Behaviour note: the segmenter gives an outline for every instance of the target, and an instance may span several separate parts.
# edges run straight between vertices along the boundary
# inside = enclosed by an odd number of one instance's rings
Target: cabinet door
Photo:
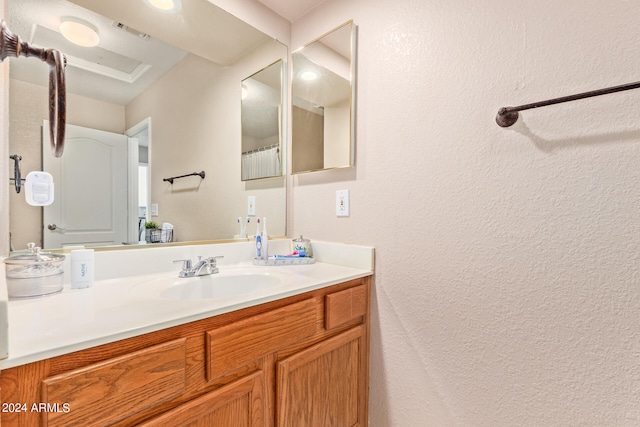
[[[364,426],[366,403],[366,364],[363,358],[365,354],[363,327],[361,326],[349,330],[335,337],[322,342],[279,362],[277,368],[277,394],[276,421],[278,427],[347,427]]]
[[[265,417],[263,393],[264,374],[262,370],[250,375],[181,405],[145,423],[139,424],[139,427],[209,427],[213,426],[254,427],[265,427]]]

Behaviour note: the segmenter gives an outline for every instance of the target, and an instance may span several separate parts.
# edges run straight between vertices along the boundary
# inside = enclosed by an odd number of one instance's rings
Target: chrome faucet
[[[192,266],[192,261],[189,259],[175,260],[174,263],[178,262],[182,262],[183,264],[182,268],[178,275],[182,278],[194,277],[201,276],[209,275],[219,273],[216,263],[218,258],[223,258],[223,256],[217,256],[215,257],[209,257],[202,260],[202,257],[198,257],[198,262]]]

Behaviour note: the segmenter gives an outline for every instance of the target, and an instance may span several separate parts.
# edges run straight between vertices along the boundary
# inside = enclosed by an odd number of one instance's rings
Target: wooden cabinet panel
[[[367,376],[364,370],[362,360],[365,350],[363,341],[365,337],[363,327],[359,326],[311,347],[279,362],[277,368],[276,424],[279,427],[363,427],[365,422],[366,394],[362,392],[367,383]]]
[[[368,303],[367,299],[368,295],[367,289],[365,285],[362,285],[327,295],[325,301],[325,328],[329,330],[361,317],[366,313]]]
[[[262,370],[236,381],[177,407],[154,419],[139,425],[139,427],[209,427],[214,426],[227,427],[261,427],[266,425],[263,393],[264,389],[264,375]]]
[[[68,404],[69,411],[43,413],[43,426],[105,426],[183,394],[186,386],[186,339],[182,338],[162,344],[46,379],[42,383],[42,394],[43,402],[54,404]]]
[[[276,351],[313,335],[317,332],[316,319],[316,311],[317,299],[308,299],[303,301],[235,322],[206,333],[207,361],[206,359],[207,379],[210,381],[233,371],[261,357]]]
[[[279,300],[112,343],[0,371],[1,399],[6,402],[38,403],[67,405],[69,412],[37,412],[0,413],[2,426],[106,426],[129,427],[141,424],[148,427],[167,426],[278,427],[363,427],[367,425],[369,326],[369,278],[363,278]]]

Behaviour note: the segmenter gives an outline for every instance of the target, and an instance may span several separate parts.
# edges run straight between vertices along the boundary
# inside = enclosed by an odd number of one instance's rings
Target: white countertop
[[[268,276],[278,279],[276,285],[250,291],[243,294],[192,300],[181,300],[164,296],[154,288],[159,281],[200,280],[199,278],[178,279],[176,266],[172,266],[172,271],[97,280],[92,287],[84,289],[72,289],[67,284],[61,293],[49,296],[8,302],[8,358],[0,361],[0,370],[148,333],[329,286],[346,281],[371,275],[373,271],[373,248],[353,247],[362,252],[354,257],[344,255],[351,252],[348,245],[319,244],[316,263],[309,265],[274,267],[258,267],[247,261],[221,263],[219,277],[253,274]],[[133,251],[125,254],[106,255],[111,261],[121,255],[132,259]],[[219,254],[225,252],[228,247],[221,245],[215,247]],[[175,256],[175,247],[169,257]],[[238,260],[231,256],[231,262]]]

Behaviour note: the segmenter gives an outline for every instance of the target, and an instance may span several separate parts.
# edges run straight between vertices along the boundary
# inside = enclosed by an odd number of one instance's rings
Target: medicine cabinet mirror
[[[354,23],[349,21],[317,39],[292,54],[293,75],[292,80],[292,174],[328,169],[354,166],[355,125],[355,57],[356,35]]]
[[[281,60],[272,64],[242,81],[241,88],[242,143],[241,166],[242,181],[257,179],[273,177],[282,175],[282,140],[283,118],[282,111],[283,63]]]
[[[82,245],[89,247],[144,243],[146,222],[173,225],[173,242],[227,240],[239,236],[238,216],[246,222],[248,197],[255,197],[255,215],[269,218],[269,232],[274,236],[286,236],[286,186],[283,174],[266,180],[242,181],[240,155],[242,151],[240,86],[243,79],[274,63],[277,69],[287,57],[286,46],[206,0],[180,1],[181,9],[168,13],[155,10],[144,0],[111,1],[97,0],[8,0],[8,24],[12,31],[31,43],[61,50],[67,56],[67,125],[80,127],[78,131],[107,132],[125,138],[125,164],[117,163],[118,179],[97,183],[104,174],[90,166],[95,159],[104,159],[105,167],[114,160],[107,149],[92,136],[78,138],[94,144],[81,144],[75,155],[71,147],[77,142],[68,137],[62,159],[81,169],[67,174],[68,163],[61,165],[63,176],[74,177],[74,197],[64,193],[67,187],[63,177],[55,181],[57,210],[67,215],[48,228],[43,208],[26,205],[24,193],[10,193],[10,225],[12,250],[21,250],[32,241],[49,249],[64,246]],[[47,112],[41,107],[47,105],[47,70],[42,71],[40,61],[21,58],[10,62],[10,153],[22,156],[22,174],[43,169],[41,131]],[[62,37],[58,26],[67,17],[87,22],[98,31],[100,41],[96,47],[77,47]],[[65,238],[51,247],[43,242],[48,234]],[[111,236],[106,232],[116,224],[125,224],[125,230]],[[102,154],[85,154],[91,145],[103,146]],[[117,195],[125,197],[123,208],[110,202]],[[163,179],[202,172],[207,174],[189,176],[169,182]]]

